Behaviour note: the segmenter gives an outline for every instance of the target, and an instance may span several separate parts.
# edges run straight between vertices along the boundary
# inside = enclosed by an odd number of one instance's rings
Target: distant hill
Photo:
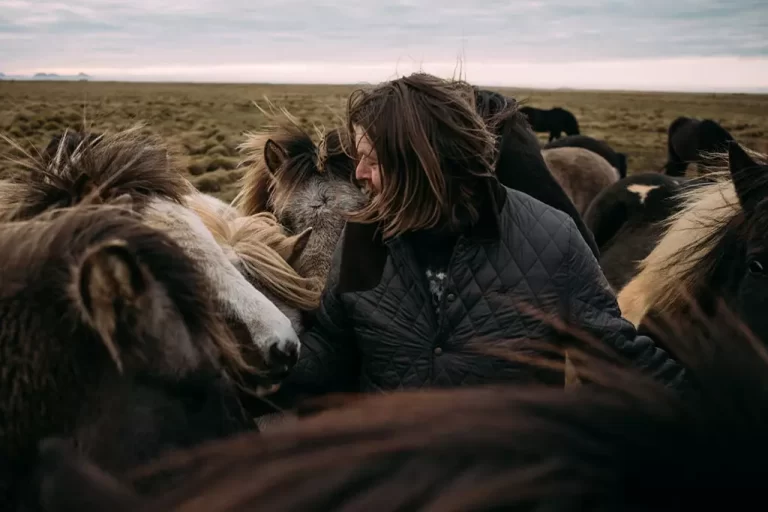
[[[7,75],[3,73],[0,73],[0,80],[30,80],[61,81],[73,81],[80,80],[78,81],[88,80],[92,77],[82,72],[76,75],[61,75],[54,73],[37,72],[33,76],[19,75]]]

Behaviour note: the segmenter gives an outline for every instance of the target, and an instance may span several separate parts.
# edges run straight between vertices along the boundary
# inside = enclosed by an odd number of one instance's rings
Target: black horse
[[[597,258],[599,253],[591,232],[587,228],[574,202],[549,169],[542,155],[539,142],[522,112],[522,108],[518,110],[516,100],[493,91],[475,87],[476,109],[491,130],[497,137],[499,154],[496,165],[496,173],[499,180],[504,186],[523,192],[569,215],[573,220],[582,236]]]
[[[564,131],[568,135],[576,135],[580,134],[578,122],[576,118],[571,112],[560,107],[555,107],[549,110],[532,107],[523,107],[519,110],[526,116],[531,127],[536,132],[550,132],[549,141],[559,138]]]
[[[684,176],[689,163],[703,162],[702,152],[715,153],[721,153],[727,150],[729,141],[735,140],[733,136],[725,129],[715,121],[708,119],[699,119],[680,116],[669,125],[667,143],[668,159],[664,167],[664,173],[671,176]]]
[[[626,177],[627,173],[627,159],[625,154],[620,152],[616,152],[607,142],[584,135],[571,135],[551,141],[544,145],[543,149],[563,147],[580,147],[591,151],[600,155],[614,167],[619,171],[620,178]]]

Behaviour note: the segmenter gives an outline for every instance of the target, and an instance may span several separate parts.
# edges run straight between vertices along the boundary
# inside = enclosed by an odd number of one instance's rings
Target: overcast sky
[[[76,1],[0,0],[0,72],[15,74],[86,72],[96,78],[228,81],[319,82],[378,82],[419,68],[449,77],[462,54],[467,80],[487,85],[687,90],[768,89],[768,0],[227,0],[80,0]]]

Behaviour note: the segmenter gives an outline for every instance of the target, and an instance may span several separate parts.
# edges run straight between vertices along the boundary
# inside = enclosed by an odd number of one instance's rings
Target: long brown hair
[[[463,82],[443,79],[424,73],[415,74],[382,84],[370,90],[356,90],[348,100],[348,131],[353,134],[356,126],[362,127],[375,149],[382,172],[382,190],[366,206],[350,215],[349,220],[366,223],[379,223],[384,238],[410,231],[440,227],[457,228],[464,223],[478,221],[480,196],[484,179],[494,179],[493,166],[495,155],[494,138],[479,115],[475,111],[471,86]]]

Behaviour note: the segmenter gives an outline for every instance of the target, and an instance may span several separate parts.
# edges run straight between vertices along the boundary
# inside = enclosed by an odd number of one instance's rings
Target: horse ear
[[[39,448],[38,481],[40,486],[38,495],[40,504],[45,511],[52,512],[98,511],[105,510],[119,512],[140,509],[140,499],[133,491],[80,455],[69,442],[56,438],[48,438],[41,442]]]
[[[289,255],[286,260],[288,264],[295,268],[295,266],[307,245],[312,232],[312,227],[309,227],[302,232],[289,238]]]
[[[77,286],[78,301],[83,317],[98,333],[119,370],[122,371],[123,366],[116,338],[119,312],[136,305],[148,289],[148,281],[139,263],[123,241],[113,240],[101,244],[93,248],[88,252],[80,265]]]
[[[117,197],[112,201],[112,205],[115,206],[122,207],[128,209],[133,209],[133,199],[130,194],[124,193]]]
[[[728,146],[729,168],[734,186],[741,205],[745,212],[751,212],[755,207],[757,202],[764,197],[768,191],[761,190],[768,185],[766,178],[765,169],[751,158],[743,148],[736,141],[730,141]]]
[[[268,139],[265,144],[264,149],[264,157],[266,165],[269,171],[274,174],[278,171],[287,158],[287,154],[283,147],[271,139]]]

